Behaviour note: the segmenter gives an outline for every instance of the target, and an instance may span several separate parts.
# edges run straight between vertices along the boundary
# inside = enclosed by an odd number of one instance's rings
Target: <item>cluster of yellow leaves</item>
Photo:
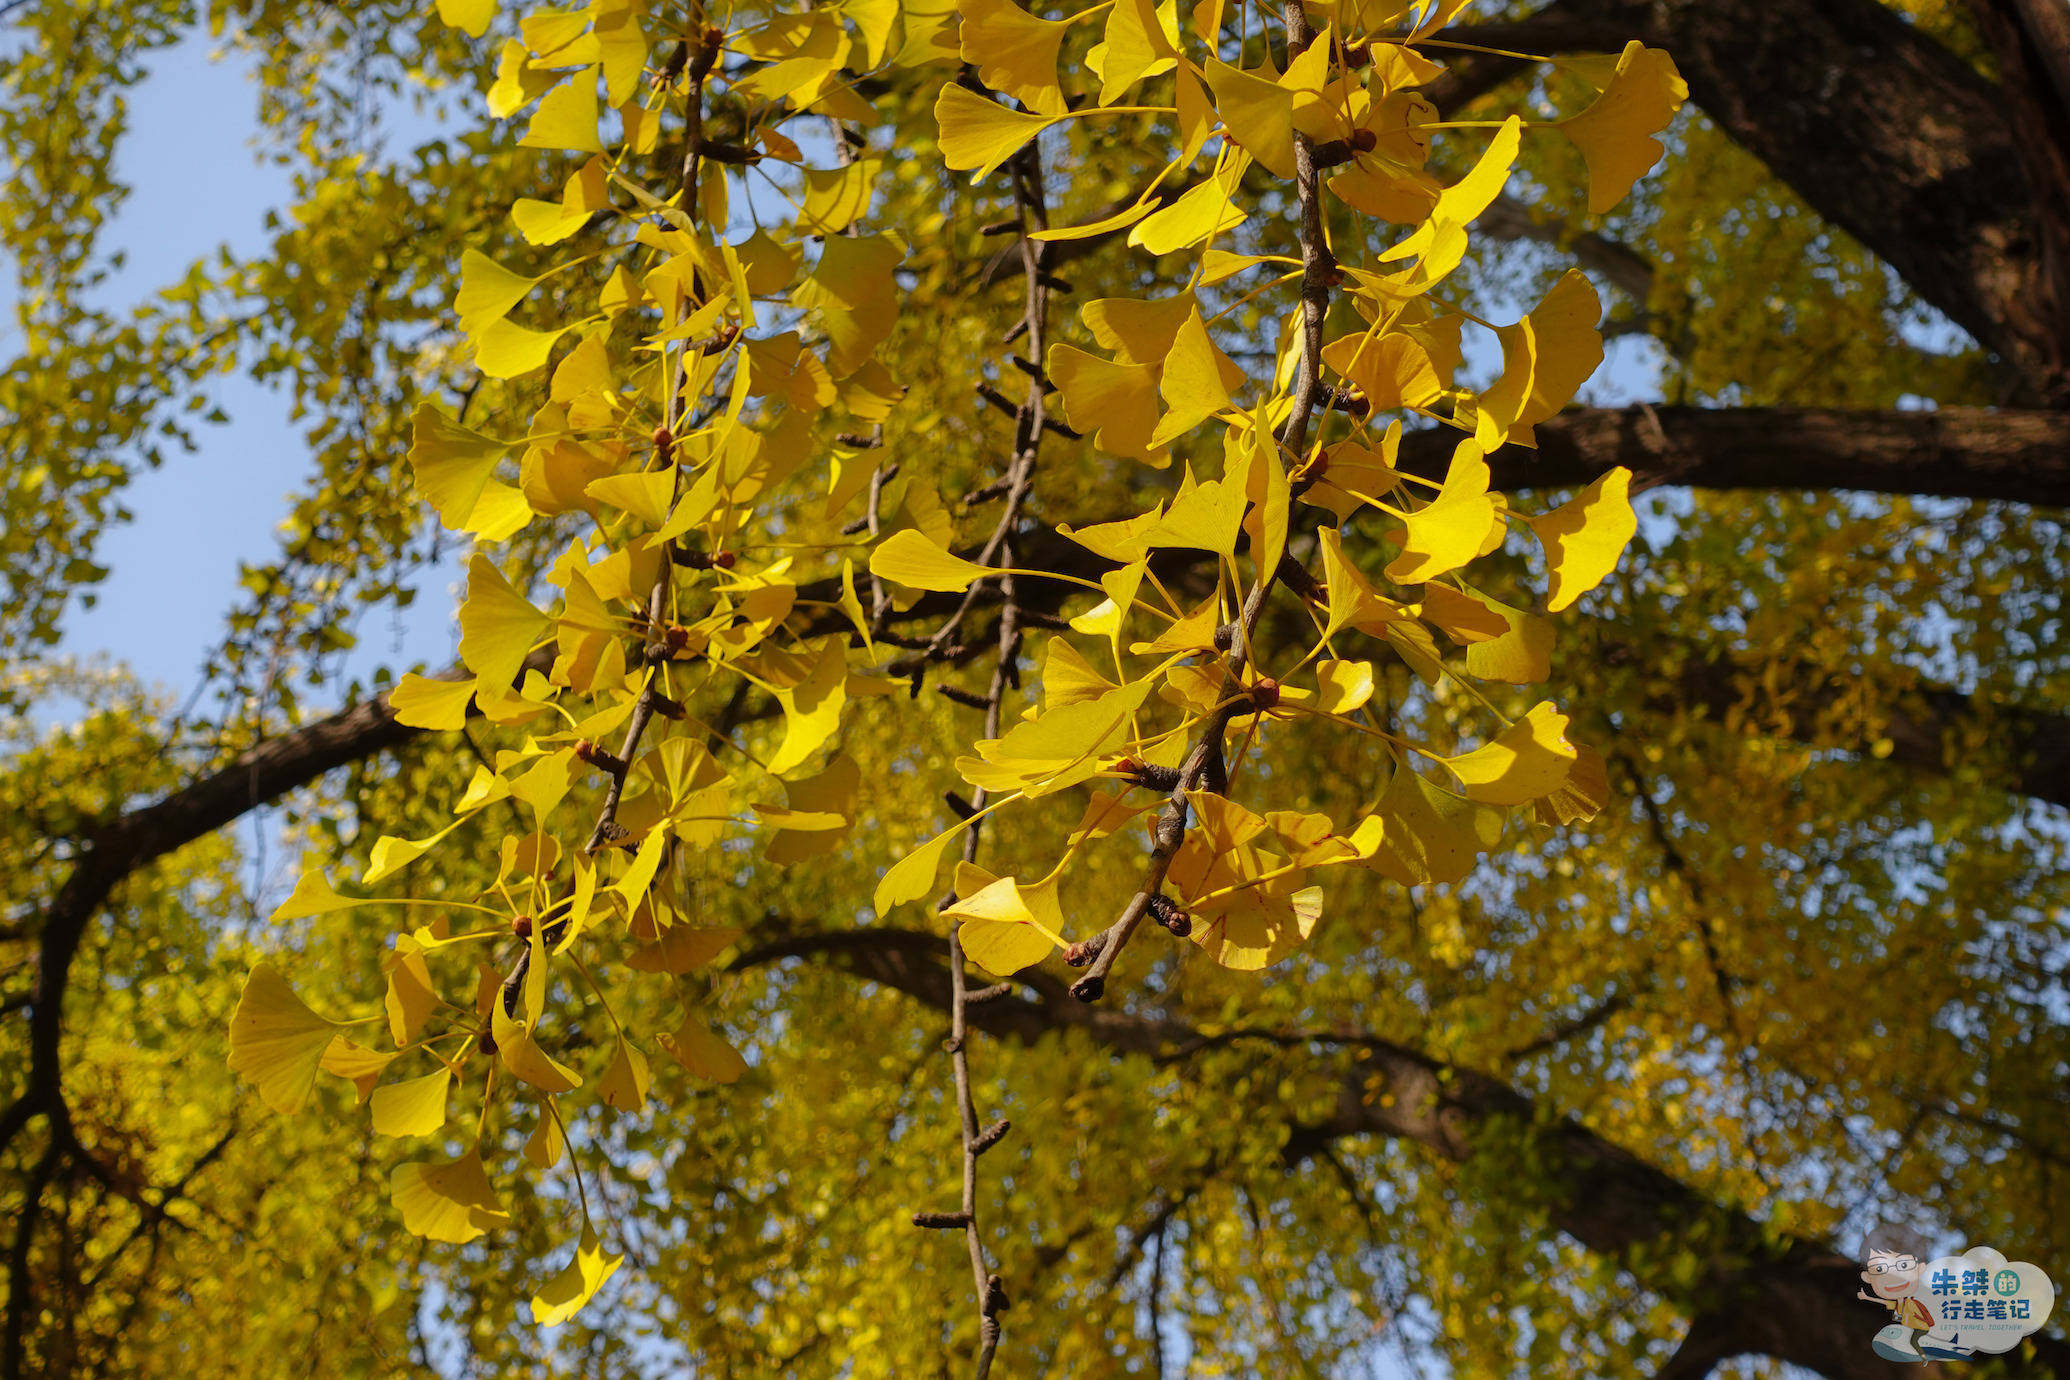
[[[1243,8],[1203,3],[1183,33],[1176,7],[1126,0],[1051,20],[993,0],[964,6],[957,51],[979,79],[945,84],[935,107],[945,162],[981,180],[1041,133],[1070,122],[1150,117],[1171,129],[1172,164],[1131,206],[1093,223],[1044,233],[1055,241],[1128,229],[1131,245],[1194,259],[1191,290],[1163,297],[1091,300],[1078,313],[1093,348],[1056,342],[1044,361],[1069,423],[1103,452],[1165,469],[1181,446],[1197,460],[1221,434],[1220,475],[1202,479],[1189,458],[1175,496],[1140,515],[1065,534],[1116,568],[1098,579],[1104,598],[1071,624],[1106,647],[1083,654],[1061,633],[1044,651],[1043,704],[956,764],[964,780],[997,796],[1039,798],[1098,778],[1123,785],[1098,794],[1055,869],[1038,883],[959,872],[954,889],[968,953],[994,972],[1014,972],[1068,941],[1056,892],[1074,855],[1132,822],[1152,824],[1162,800],[1129,805],[1125,788],[1166,779],[1228,704],[1231,629],[1244,602],[1238,555],[1248,543],[1254,585],[1276,579],[1297,502],[1327,509],[1336,521],[1315,538],[1324,576],[1306,595],[1317,639],[1276,664],[1255,648],[1237,688],[1260,711],[1231,714],[1215,751],[1237,768],[1277,721],[1325,719],[1379,742],[1396,766],[1357,819],[1250,810],[1221,794],[1189,793],[1189,830],[1165,878],[1192,917],[1191,938],[1225,966],[1258,968],[1286,954],[1314,928],[1322,900],[1309,875],[1332,865],[1368,866],[1408,885],[1458,880],[1500,835],[1504,811],[1529,806],[1539,819],[1562,823],[1591,816],[1607,796],[1601,757],[1566,738],[1567,718],[1548,703],[1500,724],[1471,751],[1442,751],[1395,736],[1370,707],[1375,667],[1353,637],[1379,642],[1433,686],[1463,679],[1439,639],[1462,648],[1463,678],[1527,685],[1548,677],[1556,614],[1605,579],[1636,530],[1625,470],[1611,471],[1558,510],[1518,514],[1491,487],[1487,455],[1505,445],[1534,446],[1534,425],[1564,407],[1601,362],[1600,303],[1585,277],[1570,271],[1522,321],[1495,329],[1504,364],[1496,381],[1474,392],[1456,386],[1466,317],[1434,292],[1465,259],[1469,226],[1504,189],[1527,128],[1514,116],[1497,127],[1466,174],[1447,185],[1428,166],[1438,113],[1417,91],[1444,68],[1414,46],[1461,6],[1320,6],[1321,31],[1281,69],[1226,60]],[[1279,442],[1300,373],[1300,306],[1288,302],[1270,383],[1259,390],[1216,340],[1219,318],[1202,290],[1254,276],[1245,300],[1276,290],[1292,300],[1297,260],[1227,249],[1251,215],[1239,196],[1247,173],[1293,179],[1301,140],[1333,151],[1327,191],[1352,212],[1411,227],[1370,266],[1340,264],[1341,298],[1320,356],[1357,420],[1345,436],[1325,424],[1299,452]],[[1662,152],[1656,136],[1687,94],[1666,54],[1633,43],[1619,56],[1573,64],[1602,94],[1591,107],[1550,126],[1584,153],[1596,211],[1614,204]],[[1515,532],[1530,532],[1543,548],[1549,588],[1541,610],[1515,609],[1476,590],[1462,573]],[[916,590],[960,591],[987,572],[909,531],[872,556],[872,573]],[[1464,433],[1440,483],[1398,468],[1401,422],[1372,432],[1380,413],[1401,410]],[[968,821],[926,841],[886,873],[874,898],[879,912],[929,895],[948,845]],[[1178,547],[1216,555],[1219,585],[1205,601],[1183,606],[1150,574],[1153,557]],[[1387,593],[1347,551],[1356,524],[1379,522]],[[1058,56],[1074,23],[1101,24],[1103,37],[1074,72]],[[1159,187],[1208,161],[1177,196]],[[1414,756],[1430,762],[1451,784],[1416,771]]]
[[[1041,702],[955,763],[997,806],[1091,785],[1081,821],[1051,873],[1031,881],[960,864],[949,909],[973,959],[1002,974],[1035,963],[1071,938],[1060,893],[1073,857],[1147,826],[1162,801],[1129,798],[1146,773],[1175,769],[1223,701],[1241,560],[1268,584],[1296,539],[1323,574],[1304,591],[1314,643],[1253,652],[1220,743],[1231,773],[1287,723],[1324,721],[1393,757],[1386,785],[1355,819],[1245,805],[1224,781],[1186,794],[1190,828],[1169,869],[1202,951],[1227,967],[1259,968],[1291,952],[1319,922],[1323,869],[1359,865],[1412,885],[1462,877],[1516,807],[1564,823],[1603,803],[1601,759],[1566,738],[1567,718],[1543,703],[1461,752],[1399,739],[1374,709],[1375,654],[1392,651],[1432,685],[1469,678],[1523,685],[1546,677],[1555,613],[1604,579],[1635,530],[1622,470],[1545,516],[1515,515],[1490,487],[1486,457],[1565,405],[1601,359],[1594,291],[1571,273],[1524,320],[1500,329],[1502,375],[1478,393],[1455,387],[1464,318],[1433,292],[1464,259],[1470,226],[1508,179],[1525,126],[1503,123],[1464,176],[1447,185],[1428,166],[1437,112],[1416,93],[1443,68],[1414,46],[1460,6],[1322,5],[1323,31],[1282,70],[1243,60],[1243,6],[1119,0],[1049,19],[1002,0],[866,0],[747,14],[708,32],[645,0],[503,16],[495,0],[437,0],[440,17],[478,37],[506,26],[487,103],[532,148],[573,156],[558,200],[518,199],[509,220],[529,265],[465,249],[453,315],[482,375],[536,401],[526,416],[421,408],[408,460],[426,504],[474,545],[458,627],[466,679],[405,676],[390,701],[403,724],[452,731],[476,715],[506,737],[429,838],[380,838],[350,895],[308,874],[277,919],[361,906],[431,910],[384,958],[384,1010],[349,1022],[316,1014],[272,963],[254,969],[231,1027],[232,1064],[278,1112],[299,1110],[323,1072],[353,1083],[377,1133],[465,1147],[396,1169],[391,1196],[405,1230],[462,1244],[506,1221],[484,1130],[499,1099],[530,1108],[525,1160],[543,1173],[571,1152],[566,1121],[587,1089],[614,1114],[643,1110],[652,1080],[645,1040],[700,1078],[732,1082],[748,1064],[687,1005],[664,1033],[609,1020],[609,1064],[600,1074],[556,1058],[554,986],[619,953],[632,971],[669,979],[713,962],[737,936],[682,914],[667,883],[676,857],[758,829],[767,861],[791,865],[835,850],[858,813],[862,771],[833,745],[848,701],[886,691],[848,548],[791,542],[785,516],[817,485],[829,518],[855,501],[871,476],[850,436],[885,420],[904,392],[879,352],[899,314],[900,237],[863,231],[882,151],[811,167],[792,121],[878,122],[858,79],[897,68],[969,64],[935,102],[943,162],[982,179],[1043,132],[1123,119],[1171,130],[1167,171],[1124,211],[1047,238],[1125,230],[1131,245],[1194,263],[1186,292],[1085,303],[1087,346],[1054,343],[1043,362],[1067,420],[1105,454],[1181,472],[1176,490],[1144,513],[1065,534],[1109,568],[1078,616],[1044,648]],[[1295,407],[1301,333],[1291,304],[1265,381],[1236,364],[1213,290],[1294,296],[1288,258],[1229,250],[1251,218],[1245,179],[1293,177],[1299,141],[1339,148],[1327,189],[1350,212],[1412,228],[1371,266],[1347,265],[1324,361],[1353,407],[1295,451],[1276,439]],[[1637,47],[1584,65],[1602,97],[1555,128],[1588,158],[1592,204],[1614,202],[1651,161],[1682,90],[1665,55]],[[870,575],[912,591],[962,591],[991,572],[949,550],[947,523],[919,497],[867,562]],[[375,891],[454,838],[495,838],[496,881],[476,896],[425,901]],[[1526,528],[1543,544],[1550,587],[1543,611],[1511,608],[1474,589],[1461,572]],[[759,758],[689,708],[717,684],[745,685],[781,710],[781,737]],[[532,1301],[541,1325],[570,1318],[618,1268],[587,1217],[573,1259]],[[1462,434],[1441,483],[1398,469],[1401,422],[1371,429],[1393,409]],[[931,893],[949,842],[966,821],[889,867],[875,896],[878,913]],[[727,233],[748,169],[780,178],[792,219]],[[1213,593],[1181,607],[1151,567],[1173,549],[1206,554],[1219,573]],[[680,160],[689,111],[716,100],[743,116],[720,157]],[[534,579],[496,554],[522,532],[557,552]],[[453,1090],[480,1086],[471,1137],[448,1131]],[[1081,24],[1099,38],[1067,72],[1062,47]],[[1297,503],[1335,521],[1300,537]],[[1384,591],[1351,552],[1384,556]],[[818,578],[839,598],[800,596]]]

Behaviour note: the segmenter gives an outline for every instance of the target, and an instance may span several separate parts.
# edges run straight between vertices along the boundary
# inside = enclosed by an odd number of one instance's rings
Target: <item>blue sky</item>
[[[223,615],[236,599],[240,562],[263,562],[277,551],[277,526],[289,511],[290,495],[308,477],[308,449],[287,419],[289,401],[276,391],[235,375],[218,385],[228,424],[201,430],[199,449],[134,478],[125,499],[135,519],[106,529],[96,559],[111,570],[94,608],[70,611],[61,650],[76,656],[102,655],[127,663],[140,678],[183,700],[199,681],[200,667],[223,632]],[[287,203],[291,189],[286,171],[261,160],[255,148],[257,93],[248,64],[234,57],[215,62],[208,39],[199,35],[153,58],[130,98],[130,128],[118,150],[117,175],[132,191],[106,232],[108,245],[127,254],[126,266],[106,284],[106,301],[119,310],[180,279],[190,265],[226,243],[236,253],[255,253],[267,243],[266,213]],[[385,617],[362,628],[363,646],[350,667],[359,675],[382,662],[451,661],[450,598],[427,588],[398,635]]]

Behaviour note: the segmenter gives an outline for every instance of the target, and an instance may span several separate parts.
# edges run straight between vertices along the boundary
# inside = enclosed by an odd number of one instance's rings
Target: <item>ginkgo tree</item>
[[[1684,90],[1668,58],[1637,43],[1582,72],[1601,92],[1559,121],[1444,122],[1416,92],[1443,68],[1419,47],[1462,6],[1164,10],[1128,0],[1049,20],[997,0],[933,12],[892,5],[712,12],[603,0],[585,9],[514,14],[486,101],[527,146],[566,155],[562,196],[511,204],[526,270],[462,244],[454,316],[486,388],[461,417],[421,403],[407,459],[424,502],[473,545],[459,618],[462,679],[404,676],[389,700],[401,725],[454,732],[474,715],[510,736],[451,799],[452,822],[425,838],[380,837],[346,892],[312,869],[272,917],[281,923],[360,907],[399,917],[378,1013],[319,1015],[272,960],[255,967],[230,1025],[230,1063],[277,1113],[300,1112],[323,1073],[354,1083],[376,1133],[465,1147],[395,1168],[390,1193],[402,1231],[462,1245],[508,1221],[495,1180],[570,1165],[583,1228],[570,1261],[533,1299],[534,1322],[565,1322],[616,1270],[582,1183],[609,1170],[596,1117],[644,1109],[656,1048],[698,1077],[728,1082],[746,1067],[680,983],[738,936],[700,923],[674,876],[684,852],[753,843],[778,867],[851,846],[860,774],[835,744],[849,709],[946,659],[940,632],[902,660],[889,617],[923,593],[962,595],[951,625],[996,584],[1011,628],[1017,587],[1051,580],[1086,593],[1030,657],[1040,690],[1007,703],[1023,652],[1017,628],[1001,636],[985,734],[953,766],[971,793],[957,819],[887,865],[871,903],[879,918],[935,896],[949,846],[968,841],[937,907],[963,960],[1005,978],[1062,949],[1094,1001],[1145,917],[1242,971],[1281,961],[1314,931],[1336,869],[1366,867],[1405,885],[1459,881],[1517,810],[1554,824],[1593,817],[1608,793],[1603,760],[1550,701],[1512,714],[1475,686],[1544,680],[1553,615],[1605,580],[1636,530],[1622,468],[1544,515],[1510,511],[1485,460],[1564,407],[1602,360],[1597,294],[1572,271],[1522,320],[1498,328],[1447,299],[1446,286],[1528,137],[1569,139],[1587,160],[1590,206],[1608,210],[1653,163]],[[911,497],[925,458],[905,455],[908,524],[886,534],[874,441],[907,389],[885,345],[900,305],[896,273],[918,228],[871,220],[877,117],[858,86],[940,63],[938,157],[979,185],[1011,164],[1032,293],[1023,323],[1032,355],[999,536],[969,560]],[[1063,535],[1108,568],[1094,576],[1010,561],[1050,408],[1099,452],[1179,475],[1168,496]],[[1126,229],[1185,289],[1080,306],[1092,350],[1051,337],[1043,247]],[[1048,225],[1041,182],[1050,163],[1082,158],[1122,120],[1166,142],[1170,161],[1131,205],[1083,226]],[[1341,734],[1390,764],[1368,798],[1337,816],[1258,778],[1292,724]],[[1477,746],[1420,741],[1374,702],[1378,655],[1482,705]],[[1046,867],[997,873],[976,860],[979,825],[1011,810],[1080,816]],[[1517,532],[1540,544],[1549,583],[1538,613],[1477,590],[1470,571]],[[1092,853],[1144,857],[1142,881],[1111,924],[1088,930],[1070,881]],[[972,1190],[978,1136],[967,1114],[965,1206],[982,1317],[978,1370],[991,1364],[1004,1290],[986,1271]],[[410,879],[460,847],[496,859],[493,880],[473,895],[417,892]],[[1441,482],[1398,466],[1404,418],[1459,435]],[[1296,254],[1238,252],[1243,224],[1268,201],[1297,208]],[[614,1009],[596,972],[617,965],[678,980],[669,995]],[[1502,369],[1479,390],[1457,385],[1468,329],[1493,335]],[[775,703],[781,731],[748,736],[724,707],[759,693]],[[1439,138],[1479,141],[1465,174],[1447,182],[1429,168]],[[1276,592],[1302,607],[1306,633],[1266,639],[1261,618]],[[478,37],[499,21],[498,5],[441,2],[440,18]],[[497,554],[534,530],[551,553],[532,581]],[[1157,572],[1182,552],[1212,573],[1182,600]],[[609,1024],[602,1066],[562,1047],[563,1030]],[[1350,253],[1368,216],[1400,230],[1370,261]],[[487,1135],[493,1119],[531,1127],[517,1158]],[[829,532],[866,494],[863,541]],[[1255,378],[1223,346],[1263,342]],[[1075,27],[1101,39],[1068,62],[1062,46]],[[831,120],[844,157],[812,167]]]
[[[22,1071],[0,1111],[1,1376],[79,1373],[908,1372],[1301,1373],[1400,1348],[1465,1373],[1698,1373],[1745,1349],[1838,1375],[1875,1374],[1841,1259],[1862,1216],[1906,1210],[2040,1261],[2052,1247],[2050,948],[2064,892],[2048,827],[2053,529],[2023,508],[1790,495],[1800,485],[2049,502],[2062,417],[2039,410],[1883,412],[1904,392],[1951,402],[2048,396],[2047,341],[2012,282],[2021,213],[1987,197],[1951,232],[1917,169],[2002,165],[1971,91],[1891,147],[1892,72],[1970,91],[1917,45],[1972,41],[1943,7],[1797,3],[1165,4],[524,5],[225,1],[206,14],[255,65],[272,152],[303,174],[263,253],[204,262],[168,294],[113,322],[90,289],[134,61],[202,9],[153,2],[5,10],[33,35],[0,102],[22,149],[5,237],[28,282],[6,420],[36,466],[7,477],[2,708],[79,703],[77,724],[2,719],[0,1017]],[[57,608],[36,578],[91,553],[132,453],[176,444],[230,368],[291,385],[315,461],[273,562],[248,569],[198,717],[104,675],[37,661]],[[451,670],[382,673],[327,712],[363,620],[449,569],[463,588]],[[1748,406],[1597,408],[1606,342],[1638,332],[1660,341],[1669,397]],[[2000,356],[1928,358],[1893,272]],[[420,148],[380,137],[390,109],[437,113]],[[221,828],[281,799],[249,845]]]

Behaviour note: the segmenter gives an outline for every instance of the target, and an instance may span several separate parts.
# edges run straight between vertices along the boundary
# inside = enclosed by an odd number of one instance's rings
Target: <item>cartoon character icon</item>
[[[1917,1338],[1930,1334],[1937,1324],[1924,1291],[1922,1268],[1926,1245],[1916,1234],[1901,1228],[1884,1226],[1872,1231],[1863,1245],[1867,1263],[1860,1276],[1868,1289],[1858,1291],[1857,1297],[1883,1305],[1893,1313],[1895,1320],[1877,1333],[1871,1345],[1878,1356],[1896,1363],[1918,1363],[1934,1352],[1923,1352]]]

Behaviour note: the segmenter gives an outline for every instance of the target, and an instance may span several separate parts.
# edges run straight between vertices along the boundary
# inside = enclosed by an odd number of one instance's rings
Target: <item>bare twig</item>
[[[988,1269],[980,1229],[977,1190],[978,1159],[1006,1136],[1011,1124],[1003,1119],[981,1127],[970,1079],[968,1056],[969,1010],[1004,995],[998,986],[975,991],[969,987],[959,925],[949,935],[950,1033],[946,1046],[951,1059],[963,1151],[961,1211],[954,1213],[918,1213],[913,1220],[923,1226],[963,1226],[969,1252],[979,1315],[979,1340],[973,1368],[978,1380],[988,1377],[1002,1336],[999,1315],[1009,1306],[1002,1279]],[[1001,615],[997,631],[996,657],[988,690],[982,698],[963,691],[951,697],[985,711],[987,737],[1000,735],[1006,692],[1017,683],[1022,636],[1013,564],[1013,533],[1020,524],[1043,434],[1056,429],[1045,415],[1045,387],[1039,374],[1031,374],[1024,401],[1011,408],[1016,430],[1013,455],[1003,479],[1005,507],[977,562],[1000,570]],[[1018,333],[1028,336],[1030,355],[1039,359],[1043,348],[1051,280],[1045,269],[1048,246],[1028,237],[1048,224],[1039,152],[1032,144],[1010,163],[1025,284],[1025,307]],[[951,644],[974,603],[979,581],[923,649],[915,673]],[[982,820],[976,820],[964,835],[963,859],[975,863],[981,842]],[[984,808],[988,793],[980,787],[966,804],[971,813]],[[979,390],[997,403],[1005,399],[988,386]],[[957,899],[952,889],[939,904],[944,910]]]

